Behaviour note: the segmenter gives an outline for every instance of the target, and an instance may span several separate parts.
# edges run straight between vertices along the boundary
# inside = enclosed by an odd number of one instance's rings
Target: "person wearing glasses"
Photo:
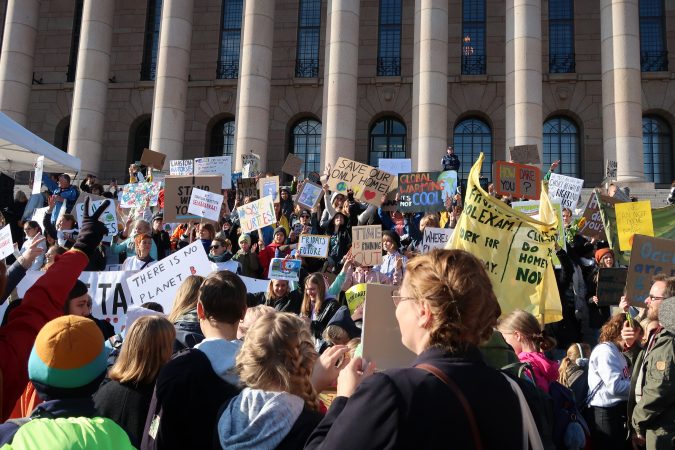
[[[442,449],[450,448],[523,449],[523,429],[518,398],[505,376],[484,363],[478,346],[491,336],[501,311],[483,263],[463,250],[436,250],[410,260],[400,290],[393,295],[393,303],[403,345],[418,355],[411,367],[388,370],[373,374],[378,361],[365,361],[360,357],[353,358],[339,374],[337,386],[337,395],[324,418],[307,441],[305,448],[337,449],[352,448],[366,449],[397,448]]]
[[[217,237],[212,240],[210,246],[208,256],[209,260],[216,263],[229,261],[233,256],[231,252],[232,245],[229,239],[225,239]]]
[[[19,254],[23,254],[30,246],[33,240],[42,237],[42,231],[39,225],[36,221],[28,221],[24,223],[23,228],[26,238],[21,247]],[[47,247],[46,243],[43,241],[38,246],[42,251],[42,253],[36,257],[28,270],[35,271],[39,271],[44,264]]]

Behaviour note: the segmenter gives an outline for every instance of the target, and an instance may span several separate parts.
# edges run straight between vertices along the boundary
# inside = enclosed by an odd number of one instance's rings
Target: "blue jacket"
[[[403,227],[404,231],[403,236],[407,235],[412,241],[421,241],[422,235],[419,226],[421,220],[425,213],[423,212],[413,213],[412,218],[404,215],[404,225]],[[382,223],[382,231],[387,230],[396,231],[396,225],[391,219],[389,212],[385,211],[378,207],[378,214]],[[402,243],[402,249],[404,246]]]
[[[79,197],[79,193],[76,187],[70,184],[66,189],[61,189],[56,182],[53,181],[48,175],[43,173],[43,177],[42,180],[49,190],[54,195],[63,197],[66,201],[66,213],[70,213],[75,204],[78,197]],[[63,202],[56,202],[52,215],[52,223],[55,223],[60,213]]]

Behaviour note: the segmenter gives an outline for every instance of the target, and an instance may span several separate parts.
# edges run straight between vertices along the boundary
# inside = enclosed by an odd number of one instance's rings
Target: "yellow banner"
[[[555,253],[554,244],[556,239],[558,222],[545,189],[541,190],[539,214],[540,221],[513,209],[490,195],[480,187],[479,176],[483,161],[482,152],[469,174],[464,209],[453,234],[446,248],[466,250],[483,261],[504,315],[516,309],[522,309],[531,313],[545,324],[562,320],[561,304],[551,260]]]
[[[350,314],[354,314],[354,312],[358,306],[362,304],[365,300],[366,292],[366,283],[361,283],[353,286],[346,291],[345,290],[345,294]]]
[[[644,201],[616,203],[615,207],[617,230],[619,241],[619,249],[622,251],[630,251],[632,247],[633,235],[638,234],[654,237],[654,232],[651,205],[649,200]]]

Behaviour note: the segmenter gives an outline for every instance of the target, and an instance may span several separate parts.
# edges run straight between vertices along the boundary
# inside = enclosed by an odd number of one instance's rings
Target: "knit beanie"
[[[104,338],[97,324],[88,318],[72,315],[66,315],[53,320],[44,325],[37,336],[28,361],[28,375],[43,400],[54,398],[68,398],[88,396],[94,393],[106,373],[108,352],[104,345]]]
[[[283,233],[286,238],[287,236],[287,232],[285,228],[280,226],[274,230],[274,235],[276,235],[278,233]]]
[[[245,233],[242,233],[238,239],[238,243],[241,245],[244,242],[251,244],[251,238],[249,234]]]
[[[599,264],[602,259],[606,254],[610,253],[614,255],[612,250],[609,248],[600,248],[602,249],[598,249],[595,253],[595,259],[597,264]]]
[[[400,249],[401,245],[400,239],[399,235],[395,232],[390,230],[384,230],[382,233],[383,237],[386,236],[390,238],[396,247],[397,250]]]

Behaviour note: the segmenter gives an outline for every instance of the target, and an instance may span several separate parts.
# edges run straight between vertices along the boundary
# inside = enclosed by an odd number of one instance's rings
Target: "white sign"
[[[271,280],[278,280],[299,281],[299,274],[301,266],[301,260],[286,258],[273,258],[270,263],[268,274],[268,278]]]
[[[223,204],[224,196],[219,194],[203,190],[197,188],[193,188],[191,194],[190,201],[188,207],[188,213],[210,220],[217,222],[219,220],[221,205]]]
[[[113,236],[117,235],[118,231],[117,223],[116,208],[114,200],[110,200],[110,203],[106,209],[99,218],[99,221],[106,225],[108,231],[107,236]],[[80,202],[75,205],[75,212],[77,221],[80,226],[82,225],[84,216],[84,202]],[[89,204],[89,215],[93,214],[103,202],[103,200],[90,201]]]
[[[193,275],[207,276],[213,271],[201,241],[197,241],[189,246],[179,250],[163,259],[152,264],[145,269],[126,279],[128,291],[136,304],[140,304],[151,301],[160,303],[166,311],[171,311],[175,294],[182,283],[188,276]]]
[[[446,228],[425,227],[421,251],[423,253],[427,253],[434,249],[444,249],[447,243],[450,239],[453,233],[454,229]]]
[[[326,258],[328,254],[330,240],[330,236],[324,235],[301,234],[299,237],[298,246],[298,255],[303,257],[322,258]]]
[[[14,250],[13,245],[10,226],[8,224],[0,230],[0,260],[5,258],[12,254]]]
[[[556,199],[560,200],[561,206],[564,208],[568,208],[574,211],[581,193],[584,182],[584,180],[553,173],[550,178],[548,184],[549,196],[552,200]]]
[[[413,172],[412,167],[411,159],[390,159],[380,158],[378,164],[380,170],[387,172],[393,175],[397,176],[402,173],[409,173]]]
[[[44,156],[39,156],[37,160],[35,167],[34,177],[32,189],[32,194],[38,194],[41,192],[42,180],[44,160]]]
[[[245,178],[249,178],[254,177],[260,173],[260,156],[256,154],[252,153],[242,154],[242,168],[243,166],[242,177]]]
[[[31,220],[36,221],[41,227],[43,226],[44,218],[47,213],[48,208],[50,207],[45,207],[41,208],[34,209]]]
[[[221,271],[229,271],[235,273],[237,273],[239,266],[239,262],[231,260],[224,262],[217,262],[219,263],[213,262],[212,267],[214,272]]]
[[[239,276],[244,283],[247,289],[247,293],[255,293],[266,292],[268,288],[269,284],[269,280],[257,279],[243,276]]]
[[[232,162],[230,154],[225,156],[198,158],[195,158],[194,163],[194,175],[222,175],[221,186],[222,189],[230,189],[232,185],[231,174],[232,176]]]
[[[192,176],[194,172],[193,171],[193,160],[170,160],[170,175],[188,176]]]

